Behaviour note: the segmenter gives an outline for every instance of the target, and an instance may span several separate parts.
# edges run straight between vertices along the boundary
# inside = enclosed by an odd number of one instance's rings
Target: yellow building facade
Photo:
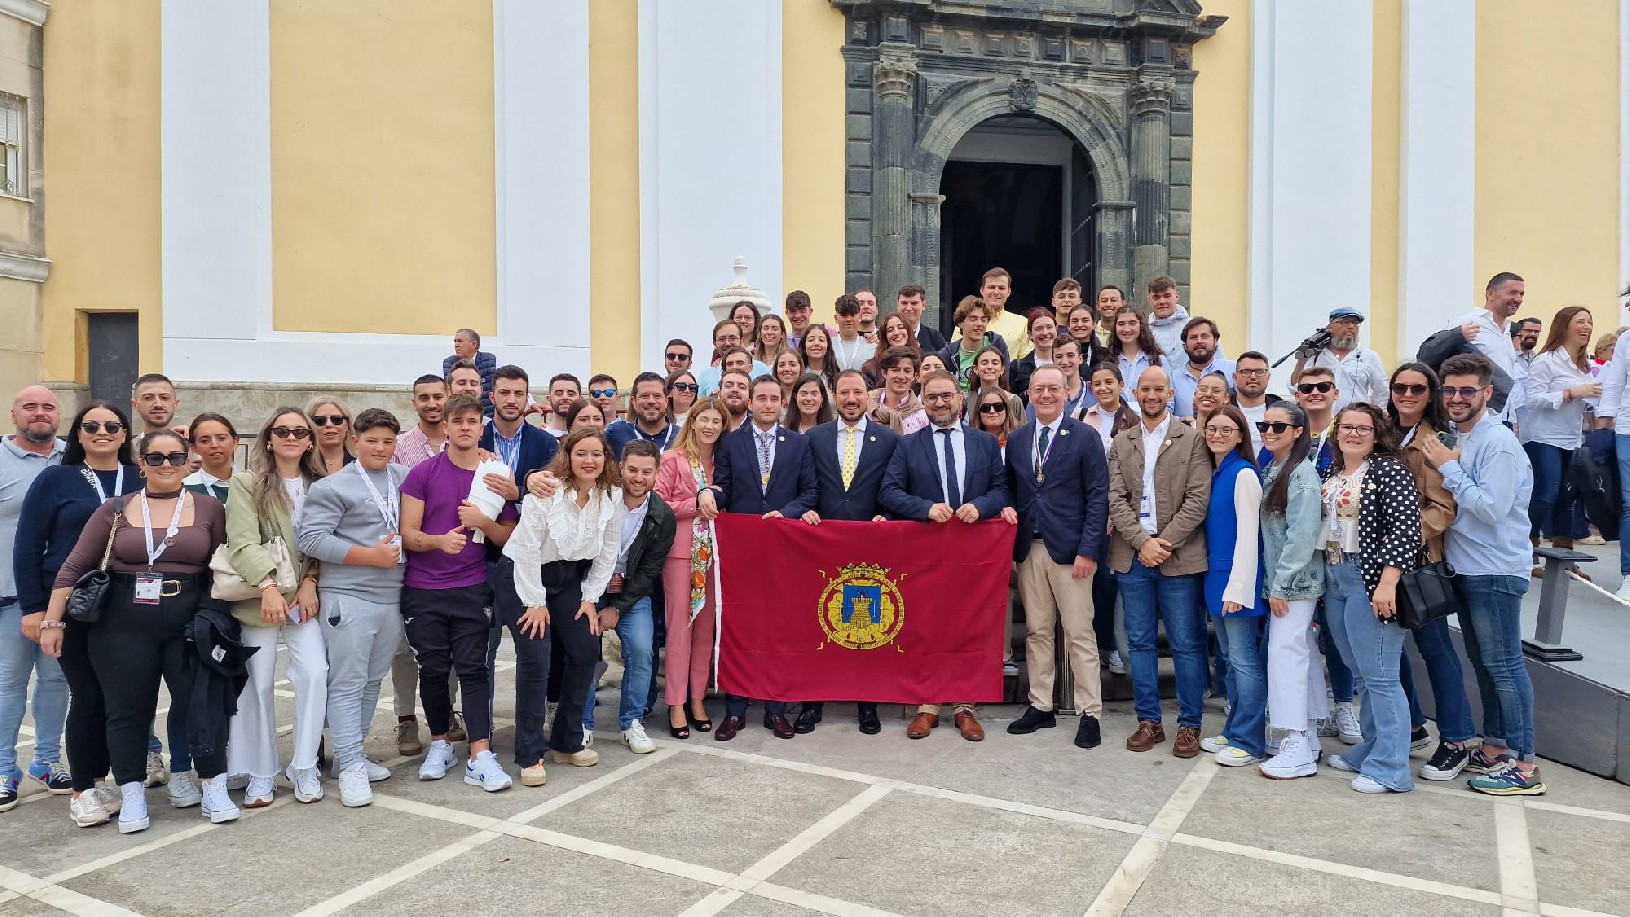
[[[868,53],[911,55],[960,34],[953,3],[934,2],[900,31],[861,0],[250,0],[78,0],[54,5],[0,2],[0,104],[20,105],[25,181],[0,194],[0,372],[12,387],[42,379],[80,398],[136,371],[164,371],[197,395],[190,408],[232,392],[395,391],[440,364],[456,328],[474,327],[501,361],[527,366],[537,385],[555,372],[609,371],[625,384],[676,336],[704,345],[714,317],[705,308],[739,255],[771,302],[803,288],[822,312],[870,269],[865,257],[887,209],[856,195],[875,163],[856,149],[857,110],[856,63]],[[1364,310],[1368,342],[1390,363],[1480,299],[1487,275],[1510,269],[1528,278],[1528,315],[1583,302],[1604,331],[1621,323],[1618,291],[1630,278],[1625,98],[1630,0],[1576,0],[1539,9],[1520,0],[1254,0],[1081,0],[1027,22],[999,22],[1001,44],[968,50],[994,81],[1040,81],[1041,97],[950,139],[945,188],[910,187],[911,205],[942,207],[940,300],[967,293],[964,269],[989,245],[1013,245],[1020,231],[978,241],[952,213],[997,213],[999,187],[1039,190],[1034,249],[1088,283],[1108,277],[1100,249],[1071,240],[1072,225],[1124,203],[1083,197],[1053,216],[1050,186],[1066,196],[1112,187],[1091,151],[1046,120],[1049,76],[1097,51],[1072,37],[1089,17],[1137,16],[1170,33],[1178,76],[1172,107],[1170,262],[1191,312],[1220,322],[1228,349],[1285,353],[1338,305]],[[1136,94],[1152,45],[1116,50],[1083,66]],[[950,164],[970,183],[984,198],[955,199]],[[906,90],[932,96],[939,86],[925,69]],[[1015,302],[1046,299],[1039,282],[1015,291]]]

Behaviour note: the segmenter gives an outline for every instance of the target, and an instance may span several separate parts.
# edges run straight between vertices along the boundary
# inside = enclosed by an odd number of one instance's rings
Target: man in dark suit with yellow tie
[[[838,375],[834,396],[838,419],[815,427],[808,432],[818,490],[817,508],[804,512],[803,521],[816,526],[824,520],[870,521],[883,519],[878,498],[886,468],[901,438],[890,429],[866,418],[869,394],[865,376],[857,370],[846,370]],[[793,728],[800,733],[812,732],[823,716],[823,701],[805,701]],[[866,735],[881,732],[876,702],[857,701],[859,730]]]
[[[711,521],[720,511],[756,514],[764,518],[799,518],[817,504],[816,479],[809,442],[804,436],[778,425],[784,401],[779,381],[767,375],[752,382],[749,405],[750,421],[720,438],[715,450],[713,484],[698,494],[698,514]],[[714,731],[717,741],[730,741],[744,725],[748,698],[727,694],[727,716]],[[785,715],[785,701],[765,701],[765,724],[778,738],[791,739],[796,733]]]

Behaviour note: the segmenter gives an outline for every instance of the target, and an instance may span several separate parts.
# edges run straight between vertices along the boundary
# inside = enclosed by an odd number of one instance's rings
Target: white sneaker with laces
[[[104,810],[110,814],[116,814],[121,810],[123,797],[118,787],[110,783],[103,782],[96,785],[91,792],[95,794]]]
[[[272,777],[255,777],[251,776],[245,789],[244,804],[245,808],[263,808],[272,805],[275,795],[275,791]]]
[[[201,814],[209,819],[213,825],[237,820],[241,815],[241,810],[231,799],[228,792],[226,779],[221,775],[213,779],[203,782],[200,790],[201,798]]]
[[[122,802],[118,823],[120,834],[126,834],[139,832],[147,829],[150,823],[145,792],[146,787],[142,781],[133,781],[120,786]]]
[[[635,720],[629,728],[622,731],[622,741],[634,754],[648,754],[656,751],[656,745],[648,736],[641,722]]]
[[[155,787],[165,785],[170,775],[161,752],[148,752],[146,759],[146,774],[145,787]]]
[[[168,794],[171,805],[175,808],[182,809],[199,805],[203,800],[203,794],[198,778],[193,771],[171,773],[168,783]]]
[[[1127,674],[1127,667],[1123,657],[1118,650],[1111,650],[1107,657],[1106,666],[1109,671],[1114,674],[1123,675]]]
[[[419,780],[438,780],[444,778],[448,770],[457,763],[456,751],[451,743],[445,740],[434,740],[427,752],[419,770]]]
[[[342,805],[346,807],[363,807],[371,804],[373,800],[368,771],[367,762],[358,762],[340,771],[338,778]]]
[[[1614,594],[1618,598],[1630,602],[1630,576],[1627,576],[1621,584]]]
[[[323,798],[324,792],[320,781],[320,777],[317,767],[297,768],[291,765],[286,768],[285,775],[294,788],[295,797],[298,802],[305,804],[317,802]]]
[[[251,779],[248,774],[235,774],[227,776],[227,786],[229,790],[236,791],[241,791],[247,788]]]
[[[69,811],[71,819],[78,827],[85,828],[103,824],[110,820],[111,815],[102,805],[100,794],[93,789],[85,792],[70,800]]]
[[[1288,731],[1280,739],[1277,753],[1267,761],[1259,764],[1259,772],[1268,778],[1281,780],[1312,776],[1317,772],[1316,756],[1309,737],[1300,732]]]
[[[1230,743],[1225,735],[1218,735],[1217,736],[1205,737],[1200,741],[1200,746],[1203,751],[1210,753],[1215,754],[1229,747]]]
[[[1362,741],[1362,734],[1353,703],[1336,703],[1333,717],[1339,738],[1344,744],[1355,745]]]
[[[1242,748],[1235,746],[1229,746],[1219,750],[1213,756],[1219,765],[1230,767],[1241,767],[1261,763],[1263,759],[1246,751]]]
[[[1358,768],[1349,763],[1342,755],[1331,755],[1326,763],[1334,769],[1347,772],[1358,773]]]
[[[1351,786],[1355,791],[1366,794],[1384,794],[1392,791],[1384,785],[1365,775],[1361,774],[1351,780]]]
[[[365,759],[363,764],[367,779],[370,783],[388,780],[392,776],[392,772],[380,764],[371,760]]]
[[[499,763],[495,755],[489,750],[483,750],[471,758],[467,764],[464,782],[469,785],[480,786],[485,792],[497,792],[512,787],[512,780]]]

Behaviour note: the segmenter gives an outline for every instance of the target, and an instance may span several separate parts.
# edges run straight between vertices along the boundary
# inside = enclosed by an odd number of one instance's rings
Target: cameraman
[[[1359,326],[1365,319],[1364,315],[1351,307],[1339,307],[1329,312],[1329,322],[1324,331],[1309,337],[1296,352],[1297,359],[1291,377],[1292,385],[1298,382],[1304,371],[1316,367],[1329,368],[1334,374],[1339,394],[1334,409],[1337,414],[1350,402],[1362,402],[1380,406],[1386,403],[1386,371],[1377,353],[1358,345]]]

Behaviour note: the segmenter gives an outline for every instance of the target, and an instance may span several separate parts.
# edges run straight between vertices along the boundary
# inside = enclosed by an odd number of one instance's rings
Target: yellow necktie
[[[841,467],[841,476],[844,489],[849,490],[854,476],[856,464],[855,427],[846,425],[846,438]]]

